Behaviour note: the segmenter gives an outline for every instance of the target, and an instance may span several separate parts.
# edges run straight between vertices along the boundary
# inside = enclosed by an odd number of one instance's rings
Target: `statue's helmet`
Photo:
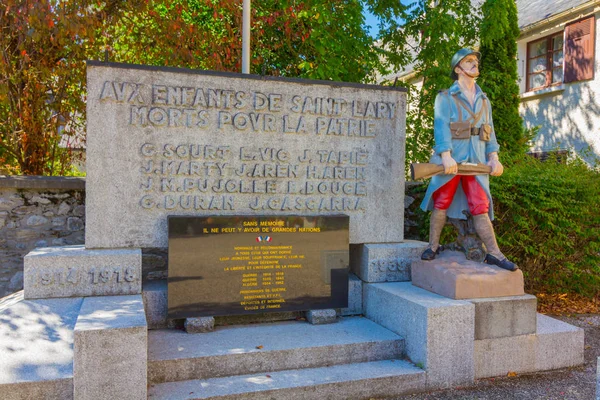
[[[451,75],[450,75],[452,79],[456,80],[459,78],[458,77],[455,71],[456,66],[466,57],[469,55],[475,55],[480,61],[480,53],[467,48],[464,48],[457,51],[452,58],[451,65]]]

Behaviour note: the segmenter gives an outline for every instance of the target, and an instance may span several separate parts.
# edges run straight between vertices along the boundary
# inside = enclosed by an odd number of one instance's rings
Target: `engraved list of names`
[[[117,232],[112,244],[129,242],[149,247],[166,247],[166,234],[152,235],[144,226],[166,230],[166,216],[176,214],[196,215],[221,214],[347,214],[352,216],[350,231],[351,242],[368,241],[362,231],[370,229],[373,234],[401,240],[402,232],[389,220],[404,212],[398,201],[382,199],[383,194],[401,197],[404,181],[404,121],[405,93],[397,89],[361,85],[327,84],[289,80],[266,80],[233,74],[227,76],[194,74],[182,72],[133,70],[93,64],[89,69],[88,136],[88,182],[92,184],[89,201],[125,200],[125,209],[106,206],[86,238],[99,247],[106,246],[107,239],[100,237],[100,230],[112,228],[110,222],[102,222],[107,216],[118,224],[127,221],[135,222],[141,229],[127,228],[133,233],[139,233],[135,239],[126,231]],[[375,224],[384,229],[361,227],[360,222],[372,218],[378,203],[390,212]],[[107,196],[106,190],[116,189]]]

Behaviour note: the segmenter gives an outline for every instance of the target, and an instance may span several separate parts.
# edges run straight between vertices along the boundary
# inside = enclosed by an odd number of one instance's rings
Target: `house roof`
[[[530,25],[570,9],[589,2],[589,0],[516,0],[518,12],[518,18],[519,28],[522,29]]]

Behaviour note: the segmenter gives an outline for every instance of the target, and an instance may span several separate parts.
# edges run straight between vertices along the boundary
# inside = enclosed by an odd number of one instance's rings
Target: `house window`
[[[564,31],[527,43],[527,91],[537,90],[554,85],[590,79],[594,78],[594,37],[595,17],[591,16],[567,25]]]
[[[528,43],[527,90],[536,90],[556,84],[562,83],[563,79],[563,32],[562,32]]]

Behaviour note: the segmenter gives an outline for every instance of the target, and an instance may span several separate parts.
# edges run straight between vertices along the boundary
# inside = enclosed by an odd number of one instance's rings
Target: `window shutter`
[[[590,17],[566,26],[565,31],[564,79],[564,82],[569,83],[584,80],[593,79],[594,75],[594,55],[595,33],[595,16]]]

